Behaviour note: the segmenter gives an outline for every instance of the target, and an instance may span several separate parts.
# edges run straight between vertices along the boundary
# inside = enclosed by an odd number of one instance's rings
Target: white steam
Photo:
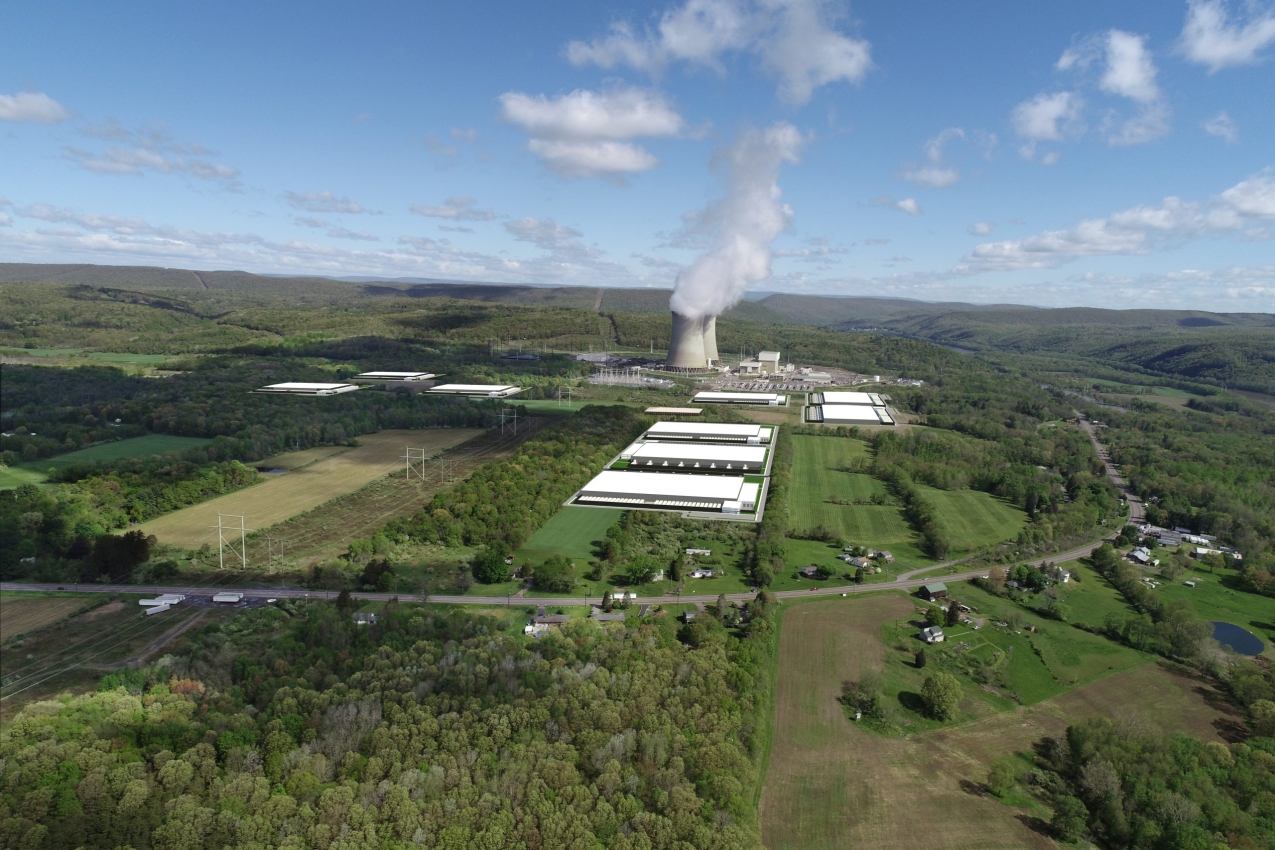
[[[711,230],[713,248],[678,274],[670,304],[672,311],[694,318],[719,315],[741,300],[748,285],[771,276],[771,242],[788,227],[792,212],[782,201],[776,175],[784,162],[796,163],[805,139],[792,124],[781,122],[762,130],[751,128],[743,131],[735,143],[722,157],[726,172],[726,194],[706,212],[701,225]]]

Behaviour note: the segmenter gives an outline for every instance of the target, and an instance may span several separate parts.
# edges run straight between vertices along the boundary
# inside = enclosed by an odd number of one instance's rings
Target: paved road
[[[1130,509],[1128,524],[1140,525],[1145,522],[1145,513],[1144,506],[1141,500],[1130,488],[1119,472],[1117,466],[1113,463],[1107,450],[1098,440],[1096,427],[1080,413],[1076,411],[1081,427],[1088,433],[1098,454],[1104,465],[1109,478],[1125,497]]]
[[[241,592],[247,598],[335,598],[335,592],[285,587],[241,587],[171,586],[110,584],[67,585],[0,582],[0,591],[49,591],[143,594],[177,593],[193,597],[208,597],[221,592]],[[519,606],[538,605],[557,607],[601,604],[601,597],[463,596],[432,595],[424,599],[419,595],[371,592],[351,592],[351,598],[383,602],[395,597],[405,601],[490,606],[512,605],[516,601]],[[932,572],[945,564],[904,573],[893,581],[774,592],[777,598],[803,598],[873,592],[887,590],[912,590],[932,581],[958,581],[986,575],[988,567],[920,578],[913,577],[920,572]],[[1107,452],[1097,439],[1096,430],[1087,420],[1081,419],[1081,425],[1091,437],[1112,481],[1128,497],[1130,509],[1129,523],[1144,522],[1143,506],[1111,463]],[[1057,563],[1087,556],[1096,548],[1120,533],[1118,528],[1112,535],[1065,552],[1028,562],[1038,567],[1047,561]],[[715,594],[688,594],[638,598],[637,604],[700,603],[716,600]],[[747,601],[755,596],[753,592],[725,594],[728,601]]]

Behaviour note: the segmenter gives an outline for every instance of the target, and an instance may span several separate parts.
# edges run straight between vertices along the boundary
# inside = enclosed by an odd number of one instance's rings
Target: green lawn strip
[[[46,480],[46,475],[36,470],[19,467],[11,467],[0,465],[0,490],[19,487],[24,484],[31,484],[42,485]]]
[[[1266,647],[1263,656],[1275,660],[1275,600],[1239,589],[1236,571],[1223,569],[1213,572],[1202,569],[1184,571],[1172,581],[1163,580],[1154,592],[1169,600],[1187,599],[1197,614],[1210,621],[1228,622],[1249,630],[1262,640]],[[1183,583],[1189,580],[1195,582],[1195,588],[1188,587]]]
[[[1025,513],[987,493],[971,490],[946,491],[920,485],[921,492],[935,505],[939,523],[947,535],[956,554],[1016,538],[1028,520]]]
[[[595,557],[594,551],[597,543],[604,539],[607,529],[619,521],[623,511],[616,509],[568,506],[563,508],[533,535],[514,555],[517,561],[524,550],[562,554],[567,557],[587,561]]]
[[[16,356],[43,357],[74,357],[109,363],[124,363],[146,365],[155,365],[170,359],[170,355],[140,354],[113,352],[92,352],[81,349],[27,349],[8,346],[0,346],[0,353]]]
[[[143,458],[205,445],[212,441],[207,439],[156,434],[111,442],[23,464],[19,468],[37,471],[63,468],[74,464],[117,461],[122,459]]]

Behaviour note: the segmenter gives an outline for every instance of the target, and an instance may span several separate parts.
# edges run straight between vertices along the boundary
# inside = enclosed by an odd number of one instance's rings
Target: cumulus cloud
[[[836,29],[841,15],[837,6],[828,0],[688,0],[683,5],[665,11],[656,27],[638,33],[629,23],[616,23],[607,36],[587,42],[577,41],[567,44],[566,55],[574,65],[593,64],[606,69],[627,66],[656,76],[673,63],[686,63],[723,71],[725,57],[736,52],[754,55],[764,70],[779,81],[778,95],[795,105],[807,102],[817,88],[835,82],[858,83],[872,67],[871,46],[866,40],[849,36]]]
[[[332,192],[326,190],[319,192],[298,193],[290,191],[286,192],[283,197],[292,207],[310,212],[327,213],[361,214],[371,212],[356,202],[344,196],[336,196]]]
[[[995,224],[988,222],[977,222],[970,226],[969,232],[974,235],[981,236],[987,236],[991,235],[995,228]]]
[[[87,137],[119,143],[98,151],[72,146],[66,148],[67,155],[86,169],[99,173],[138,176],[151,172],[170,174],[183,173],[205,180],[220,181],[228,188],[238,189],[239,169],[209,160],[216,153],[195,142],[177,142],[164,123],[156,123],[136,129],[126,127],[113,120],[101,125],[89,125],[81,132]]]
[[[0,95],[0,120],[15,122],[31,122],[49,124],[59,123],[70,118],[70,113],[59,103],[44,93],[27,92],[14,95]]]
[[[353,231],[341,226],[337,226],[327,231],[327,235],[331,238],[344,239],[357,241],[380,242],[380,237],[364,231]]]
[[[1067,137],[1082,133],[1081,114],[1084,102],[1082,97],[1074,92],[1065,91],[1049,94],[1040,94],[1015,106],[1011,118],[1015,133],[1026,142],[1019,150],[1025,159],[1034,156],[1036,143],[1045,141],[1060,142]]]
[[[1054,267],[1082,257],[1145,254],[1160,246],[1216,234],[1232,234],[1255,239],[1270,238],[1264,224],[1275,218],[1275,182],[1268,170],[1243,181],[1205,202],[1187,201],[1170,196],[1158,204],[1133,207],[1104,218],[1082,221],[1073,228],[1043,232],[1023,239],[981,244],[964,258],[960,271],[991,271]]]
[[[873,198],[870,203],[875,206],[884,207],[898,210],[913,216],[922,215],[923,211],[918,202],[913,198],[905,198],[897,201],[889,195]]]
[[[955,184],[959,179],[959,173],[953,168],[947,167],[925,166],[905,169],[902,176],[905,180],[930,188],[944,188]]]
[[[1191,0],[1188,5],[1187,17],[1179,41],[1179,51],[1191,62],[1206,66],[1211,74],[1227,67],[1257,63],[1261,59],[1260,52],[1275,42],[1275,8],[1249,3],[1247,7],[1249,14],[1247,20],[1233,20],[1227,4],[1221,0]]]
[[[415,204],[409,208],[412,213],[426,217],[447,219],[455,221],[489,221],[496,218],[496,213],[491,210],[477,208],[475,199],[468,196],[453,196],[446,199],[442,205],[435,206]]]
[[[1238,137],[1238,127],[1224,109],[1203,124],[1204,129],[1208,134],[1222,139],[1229,144],[1234,143]]]
[[[1144,37],[1114,29],[1105,34],[1107,65],[1099,84],[1102,90],[1144,103],[1149,103],[1158,100],[1161,95],[1157,80],[1158,71],[1146,46]]]
[[[579,90],[554,98],[508,91],[500,97],[502,118],[526,131],[530,137],[528,147],[550,171],[565,177],[606,177],[617,180],[623,174],[648,170],[656,166],[659,160],[632,140],[639,138],[676,136],[684,130],[684,121],[658,92],[635,88],[619,88],[601,92]]]

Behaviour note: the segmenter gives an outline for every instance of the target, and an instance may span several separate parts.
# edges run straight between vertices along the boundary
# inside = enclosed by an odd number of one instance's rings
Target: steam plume
[[[804,141],[798,130],[789,123],[781,122],[764,129],[747,128],[719,161],[725,166],[726,192],[707,212],[703,223],[713,231],[713,248],[678,274],[670,304],[672,311],[694,318],[720,315],[740,300],[749,284],[766,279],[771,275],[770,243],[787,228],[792,212],[782,201],[776,175],[784,162],[796,163]]]

